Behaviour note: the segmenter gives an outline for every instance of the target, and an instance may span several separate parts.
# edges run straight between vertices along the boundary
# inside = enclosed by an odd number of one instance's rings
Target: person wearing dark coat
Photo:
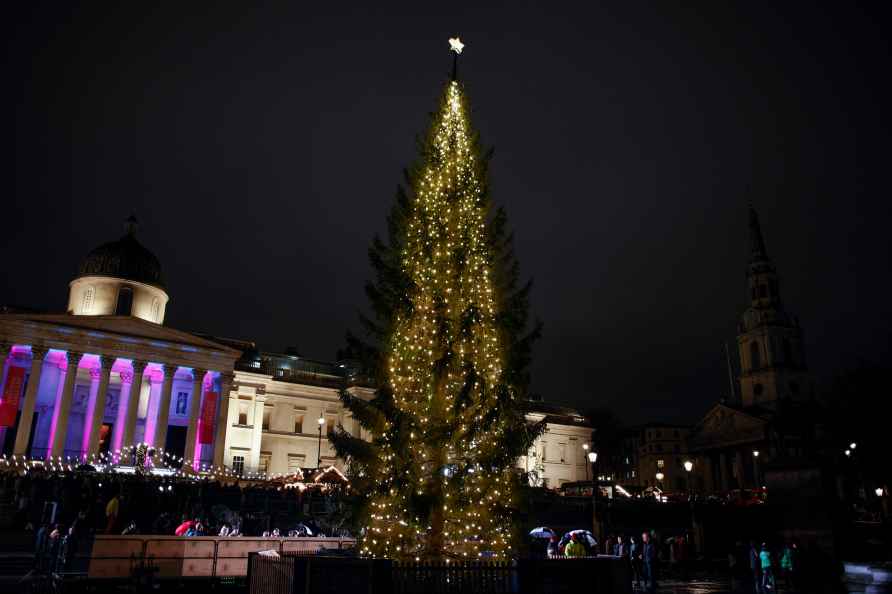
[[[46,558],[49,541],[49,535],[50,531],[47,523],[43,523],[37,531],[35,541],[35,566],[38,571],[42,571],[46,565]]]
[[[755,541],[750,541],[750,543],[748,554],[750,571],[754,586],[754,594],[760,594],[761,590],[762,573],[761,568],[760,552],[756,546]]]
[[[637,588],[641,589],[641,580],[642,574],[641,547],[638,542],[636,542],[635,537],[631,537],[629,545],[629,560],[631,567],[633,580],[635,583]]]
[[[651,539],[649,533],[645,532],[642,535],[642,565],[645,582],[645,586],[648,592],[656,592],[657,586],[657,554],[656,545]]]
[[[616,536],[616,542],[611,553],[612,555],[620,557],[628,558],[629,553],[628,546],[624,541],[622,535]]]

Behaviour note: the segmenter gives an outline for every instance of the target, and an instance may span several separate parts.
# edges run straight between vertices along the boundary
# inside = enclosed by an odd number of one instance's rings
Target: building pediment
[[[119,336],[157,341],[189,346],[212,350],[228,351],[237,356],[241,356],[240,352],[220,344],[192,334],[129,316],[78,316],[63,314],[11,314],[2,316],[0,320],[27,325],[36,325],[61,328],[79,329],[84,331],[106,333],[112,338]]]
[[[17,344],[40,345],[50,349],[69,350],[128,358],[138,357],[150,361],[194,366],[217,370],[231,370],[235,360],[242,356],[240,351],[189,333],[128,316],[80,316],[64,314],[0,314],[0,333],[6,341]]]
[[[689,439],[689,448],[693,450],[753,441],[765,438],[766,421],[742,411],[719,403],[709,411],[695,428]]]

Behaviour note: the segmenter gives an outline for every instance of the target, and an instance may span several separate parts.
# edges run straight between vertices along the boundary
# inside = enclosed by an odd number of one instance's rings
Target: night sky
[[[546,325],[534,362],[534,387],[546,400],[583,407],[610,406],[627,422],[662,420],[693,422],[728,390],[721,342],[733,343],[737,318],[746,305],[747,205],[751,200],[760,213],[769,253],[780,271],[783,300],[804,326],[810,365],[822,383],[860,359],[886,363],[892,341],[889,154],[890,110],[888,22],[839,2],[830,10],[760,6],[593,6],[589,3],[423,3],[395,5],[291,2],[261,9],[250,3],[90,3],[79,9],[20,2],[5,15],[4,103],[8,133],[3,218],[1,302],[64,311],[68,285],[87,251],[122,234],[121,220],[134,211],[142,223],[139,239],[161,259],[171,299],[166,324],[177,328],[257,341],[265,351],[294,346],[305,356],[331,360],[363,305],[369,240],[381,230],[403,168],[415,158],[415,136],[423,132],[451,66],[447,38],[458,34],[467,45],[460,66],[483,142],[496,148],[490,179],[496,202],[508,208],[524,273],[535,279],[533,311]]]

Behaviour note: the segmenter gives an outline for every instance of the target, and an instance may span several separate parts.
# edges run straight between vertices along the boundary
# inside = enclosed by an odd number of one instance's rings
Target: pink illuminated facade
[[[201,438],[197,430],[206,395],[227,393],[232,383],[234,362],[241,355],[239,351],[198,336],[161,325],[168,300],[157,259],[135,240],[135,220],[130,218],[125,237],[95,249],[82,264],[79,276],[70,285],[69,312],[64,314],[13,313],[0,315],[0,358],[3,362],[0,407],[8,407],[0,431],[3,454],[37,458],[58,457],[85,460],[104,452],[114,453],[135,443],[146,443],[196,464],[222,464],[225,422],[218,414],[213,417],[213,439]],[[24,371],[14,373],[25,381],[7,385],[6,376],[17,367]]]

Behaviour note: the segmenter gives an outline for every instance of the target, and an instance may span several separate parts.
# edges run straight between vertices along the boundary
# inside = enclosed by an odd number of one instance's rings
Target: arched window
[[[757,340],[750,343],[750,364],[751,369],[758,369],[762,367],[761,360],[761,356],[759,346]]]
[[[160,316],[160,302],[157,297],[153,299],[151,309],[152,320],[157,323],[161,323]]]
[[[82,307],[82,314],[89,314],[92,310],[93,304],[95,300],[95,286],[89,285],[84,293]]]
[[[115,315],[123,316],[127,316],[131,315],[133,296],[132,287],[121,287],[118,293],[118,297],[116,306]]]

